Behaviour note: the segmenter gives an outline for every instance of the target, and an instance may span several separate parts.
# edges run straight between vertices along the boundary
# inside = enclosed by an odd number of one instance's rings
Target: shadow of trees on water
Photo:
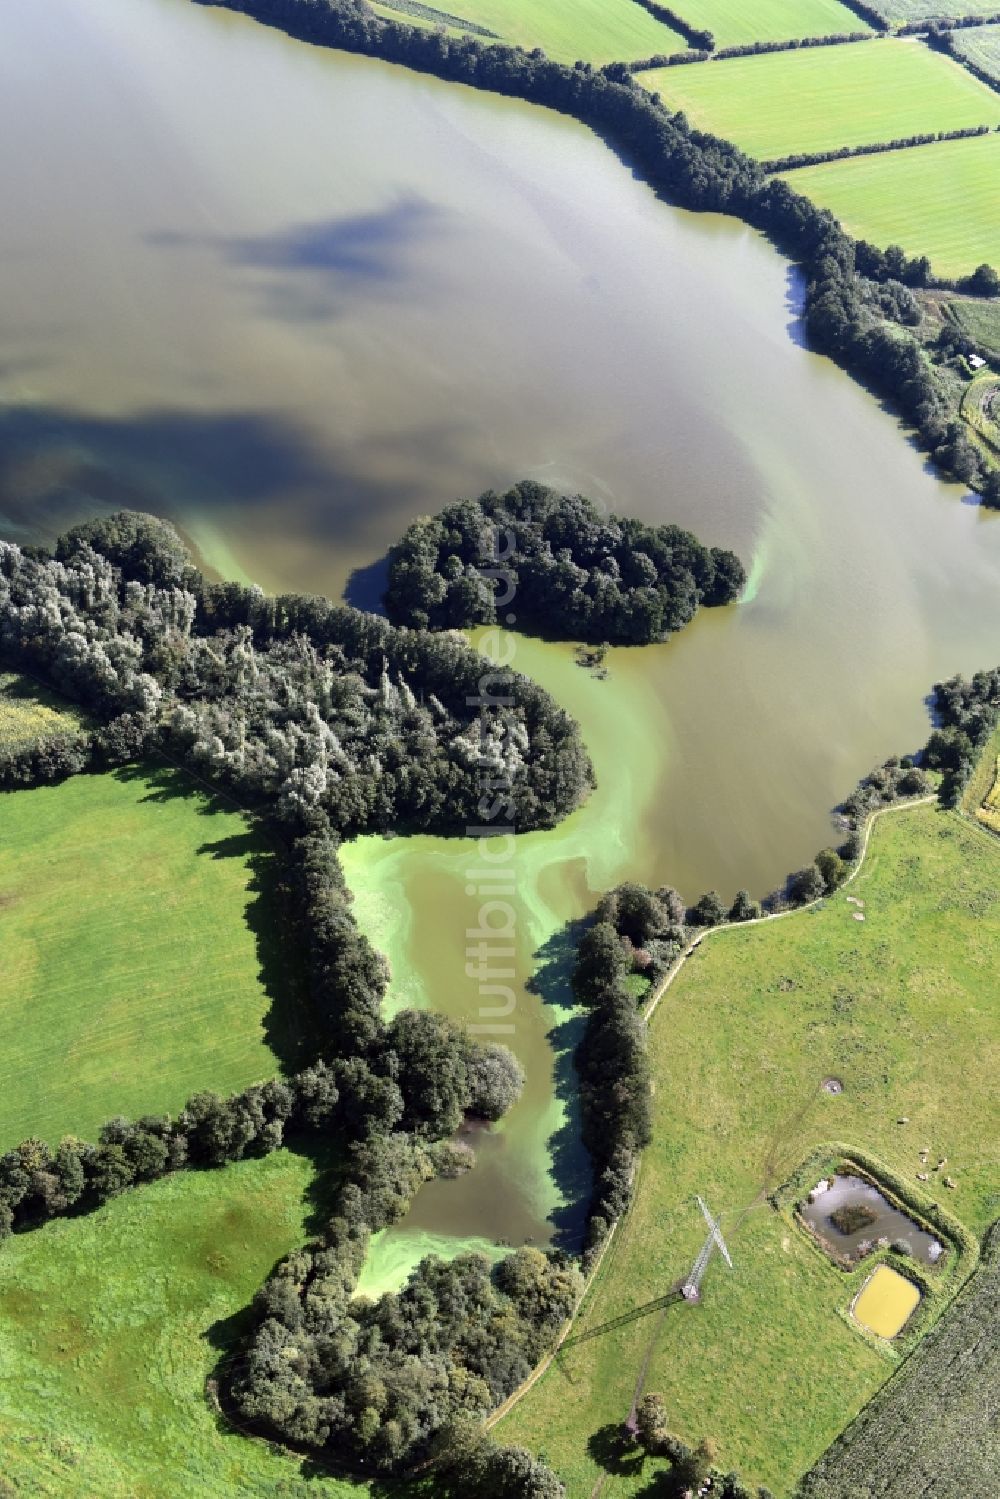
[[[548,1141],[552,1175],[563,1201],[549,1216],[557,1246],[578,1253],[583,1245],[587,1211],[592,1189],[592,1170],[589,1154],[582,1143],[579,1084],[573,1057],[584,1031],[587,1015],[574,1012],[575,1003],[570,982],[579,940],[589,921],[583,917],[568,922],[543,943],[535,955],[538,966],[526,989],[561,1014],[547,1035],[554,1054],[554,1093],[564,1108],[563,1120]]]

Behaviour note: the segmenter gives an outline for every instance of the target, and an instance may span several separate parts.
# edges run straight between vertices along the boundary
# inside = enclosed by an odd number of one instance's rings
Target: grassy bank
[[[958,817],[922,806],[881,819],[851,894],[865,901],[863,923],[843,894],[814,911],[708,939],[688,963],[658,1011],[650,1035],[655,1091],[654,1135],[641,1169],[638,1196],[564,1354],[497,1432],[544,1451],[581,1499],[608,1469],[603,1496],[636,1492],[649,1478],[614,1456],[614,1433],[627,1414],[646,1359],[645,1388],[665,1395],[671,1425],[686,1439],[717,1438],[722,1462],[783,1494],[892,1372],[893,1354],[857,1333],[844,1314],[866,1271],[843,1273],[767,1203],[764,1196],[824,1139],[853,1140],[915,1186],[924,1145],[958,1184],[951,1192],[937,1175],[928,1186],[968,1228],[980,1233],[996,1213],[990,1077],[995,1073],[996,1000],[993,970],[1000,925],[1000,852]],[[696,1192],[720,1213],[736,1266],[731,1273],[716,1259],[708,1270],[701,1305],[672,1304],[601,1332],[606,1323],[643,1311],[686,1273],[705,1235]],[[840,1095],[821,1088],[828,1075],[844,1082]]]
[[[703,65],[660,69],[638,75],[644,86],[660,91],[670,107],[683,110],[693,124],[733,141],[751,156],[767,160],[799,152],[817,152],[902,138],[910,135],[1000,123],[1000,98],[951,59],[907,40],[881,40],[865,45],[818,48],[722,60]],[[795,185],[808,193],[796,177]]]
[[[161,771],[75,777],[61,785],[7,793],[0,797],[0,946],[0,1012],[4,1041],[0,1064],[0,1149],[30,1134],[54,1141],[67,1131],[89,1137],[109,1115],[175,1110],[199,1087],[228,1092],[279,1071],[276,1054],[295,1050],[288,1029],[295,1007],[283,1001],[272,1023],[273,998],[289,999],[287,977],[267,960],[272,913],[267,888],[270,856],[241,815],[209,801],[178,773]]]
[[[236,1318],[278,1258],[305,1239],[313,1168],[303,1157],[283,1151],[263,1160],[243,1162],[220,1171],[182,1174],[119,1198],[87,1218],[55,1222],[0,1245],[0,1492],[63,1499],[171,1499],[234,1499],[251,1493],[265,1499],[332,1499],[360,1493],[354,1486],[320,1478],[303,1478],[299,1462],[218,1424],[204,1396],[204,1382],[237,1332]]]

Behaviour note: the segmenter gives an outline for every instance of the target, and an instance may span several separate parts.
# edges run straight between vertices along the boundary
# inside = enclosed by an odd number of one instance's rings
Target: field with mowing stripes
[[[929,254],[935,272],[944,276],[962,276],[983,262],[1000,266],[1000,194],[996,189],[1000,167],[1000,135],[941,143],[916,149],[822,164],[786,174],[793,188],[833,211],[850,233],[879,245],[900,244],[910,255]]]
[[[865,22],[837,0],[673,0],[671,8],[691,26],[713,32],[717,48],[755,41],[789,40],[799,38],[870,30]]]
[[[303,1476],[300,1462],[218,1424],[205,1398],[204,1382],[237,1331],[232,1319],[244,1309],[278,1258],[305,1241],[315,1175],[311,1162],[287,1150],[213,1171],[181,1173],[118,1198],[87,1217],[59,1220],[3,1243],[0,1267],[0,1493],[43,1499],[326,1499],[361,1499],[364,1490],[317,1475]]]
[[[868,43],[754,56],[648,71],[637,76],[646,87],[660,91],[668,105],[684,111],[693,124],[733,141],[752,156],[771,160],[796,152],[815,152],[970,126],[1000,124],[1000,98],[956,62],[910,41],[879,40]]]
[[[646,1357],[645,1389],[664,1395],[671,1429],[692,1444],[707,1434],[719,1443],[719,1465],[784,1495],[894,1369],[892,1356],[859,1333],[844,1314],[867,1272],[839,1270],[764,1199],[821,1142],[840,1139],[868,1149],[920,1191],[921,1148],[946,1158],[957,1189],[929,1188],[970,1230],[981,1234],[996,1215],[997,1109],[992,1083],[998,1061],[995,957],[1000,934],[1000,848],[967,820],[929,805],[887,814],[875,826],[865,864],[848,892],[864,902],[863,924],[841,891],[821,907],[776,921],[708,936],[666,993],[650,1025],[650,1060],[655,1083],[653,1137],[642,1158],[636,1202],[610,1250],[564,1354],[497,1429],[497,1435],[544,1451],[568,1484],[569,1499],[587,1499],[605,1469],[602,1499],[649,1492],[656,1465],[613,1455]],[[712,1261],[698,1306],[674,1303],[614,1327],[606,1325],[658,1300],[689,1270],[706,1232],[694,1193],[720,1215],[735,1267]],[[820,1086],[827,1075],[841,1079],[844,1091],[834,1096]]]
[[[269,1040],[284,1054],[292,1044],[286,1028],[274,1037],[267,1035],[272,999],[262,981],[257,932],[267,942],[271,912],[265,889],[270,855],[235,811],[217,811],[177,773],[126,773],[75,777],[61,785],[7,793],[0,797],[0,1011],[4,1043],[0,1056],[0,1151],[30,1135],[56,1142],[64,1132],[90,1137],[110,1115],[176,1110],[194,1090],[208,1088],[224,1093],[275,1075],[280,1068]],[[279,1010],[295,1012],[292,997],[286,996]]]
[[[1000,24],[991,26],[975,27],[957,31],[953,34],[956,52],[1000,82]]]
[[[529,49],[540,47],[554,60],[571,63],[579,59],[599,65],[616,60],[632,60],[685,49],[684,39],[633,0],[448,0],[435,8],[452,18],[469,21],[492,32],[506,42]],[[418,16],[396,12],[395,18],[403,22],[420,21]],[[389,17],[393,9],[382,1],[380,12]]]

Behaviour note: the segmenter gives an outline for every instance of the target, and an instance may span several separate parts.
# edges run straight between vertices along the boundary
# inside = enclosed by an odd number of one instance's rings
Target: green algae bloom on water
[[[894,1338],[902,1330],[920,1301],[920,1292],[915,1284],[888,1266],[880,1264],[866,1281],[855,1301],[852,1310],[855,1319],[861,1326],[883,1338]]]

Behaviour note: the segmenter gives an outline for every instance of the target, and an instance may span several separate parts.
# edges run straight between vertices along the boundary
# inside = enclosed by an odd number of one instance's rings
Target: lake
[[[801,343],[799,280],[762,238],[738,223],[665,207],[584,127],[549,113],[360,59],[310,49],[239,17],[168,0],[4,0],[0,23],[0,532],[15,539],[40,540],[95,510],[131,505],[174,517],[212,567],[263,584],[375,600],[378,559],[410,520],[453,499],[527,475],[654,521],[676,521],[744,556],[752,578],[740,607],[705,613],[672,643],[610,654],[606,683],[575,667],[570,650],[519,638],[515,663],[547,685],[583,723],[601,783],[589,804],[558,829],[517,840],[517,1005],[511,1042],[528,1067],[527,1093],[467,1179],[423,1192],[405,1233],[544,1241],[558,1227],[572,1240],[582,1164],[563,1110],[573,1091],[566,1053],[578,1034],[566,1012],[560,930],[593,905],[595,892],[626,876],[675,885],[691,900],[710,887],[764,893],[831,839],[829,810],[879,758],[916,748],[927,735],[925,695],[935,679],[1000,659],[1000,524],[937,479],[876,401]],[[463,963],[476,901],[466,893],[470,844],[425,839],[361,841],[344,860],[365,926],[392,957],[398,1003],[423,1002],[475,1023],[483,1002]],[[525,988],[544,948],[542,993]]]

